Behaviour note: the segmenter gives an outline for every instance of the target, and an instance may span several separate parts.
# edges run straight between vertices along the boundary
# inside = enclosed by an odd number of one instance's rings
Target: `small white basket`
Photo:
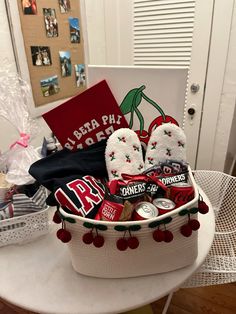
[[[71,214],[66,213],[62,208],[60,212],[64,217],[65,227],[71,233],[72,238],[68,245],[73,267],[76,271],[82,274],[96,277],[107,278],[119,278],[134,277],[171,271],[192,264],[196,258],[198,253],[198,232],[194,230],[190,237],[184,237],[180,232],[180,227],[187,223],[188,215],[182,216],[178,214],[185,209],[197,208],[199,196],[198,190],[190,169],[189,170],[189,182],[193,185],[194,191],[194,199],[188,203],[164,215],[148,220],[137,221],[115,222],[99,221],[85,218]],[[123,236],[124,232],[117,231],[117,226],[123,226],[129,228],[138,224],[141,228],[137,231],[132,231],[132,236],[136,236],[139,241],[139,246],[135,249],[128,249],[124,251],[119,251],[116,246],[117,240]],[[106,227],[104,232],[98,228],[98,234],[103,236],[105,240],[104,245],[98,248],[91,244],[85,244],[82,239],[84,234],[90,231],[84,225],[84,223],[89,223],[95,226],[102,225]],[[168,243],[154,241],[152,232],[156,229],[150,227],[150,223],[163,221],[163,219],[172,220],[161,227],[162,229],[166,228],[172,232],[174,236],[173,241]],[[198,213],[192,213],[191,218],[197,218]]]
[[[0,247],[11,244],[22,244],[30,241],[42,235],[46,234],[49,230],[49,218],[48,214],[49,208],[48,206],[41,210],[35,213],[28,214],[13,218],[11,218],[0,221]]]

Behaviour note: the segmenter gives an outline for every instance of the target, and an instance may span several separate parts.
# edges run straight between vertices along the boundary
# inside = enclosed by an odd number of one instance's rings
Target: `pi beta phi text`
[[[90,120],[90,121],[85,123],[80,127],[78,129],[74,130],[72,136],[67,138],[67,142],[64,146],[71,150],[84,148],[84,146],[89,146],[106,138],[113,133],[115,129],[118,129],[113,125],[119,125],[121,122],[122,115],[111,114],[109,115],[104,115],[101,117],[101,121],[94,119]]]

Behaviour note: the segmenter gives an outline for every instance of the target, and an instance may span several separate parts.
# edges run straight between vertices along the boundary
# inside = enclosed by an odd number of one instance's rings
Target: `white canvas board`
[[[152,68],[147,67],[107,66],[88,65],[88,86],[90,87],[104,79],[106,80],[115,98],[119,105],[130,90],[145,85],[146,87],[143,91],[146,95],[161,107],[166,115],[170,115],[182,126],[184,114],[186,89],[187,83],[188,69]],[[143,98],[138,108],[144,119],[144,130],[148,130],[149,124],[157,117],[161,114],[148,102]],[[132,130],[140,130],[140,122],[135,112],[134,114]],[[129,123],[130,117],[130,112],[125,117]]]

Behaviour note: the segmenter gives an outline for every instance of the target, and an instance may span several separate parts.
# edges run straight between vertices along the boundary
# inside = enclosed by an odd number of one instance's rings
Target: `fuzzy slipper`
[[[137,135],[133,130],[126,128],[122,128],[117,130],[108,138],[107,143],[105,154],[106,163],[109,180],[118,179],[122,179],[121,173],[132,174],[140,174],[144,169],[144,162],[143,160],[141,144]]]
[[[167,123],[157,127],[153,132],[149,140],[146,152],[145,161],[145,170],[151,167],[167,160],[171,160],[182,161],[186,162],[186,137],[182,129],[176,125],[172,123]]]

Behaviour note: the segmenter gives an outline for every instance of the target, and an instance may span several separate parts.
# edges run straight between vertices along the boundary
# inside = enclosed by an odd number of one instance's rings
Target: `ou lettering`
[[[68,208],[73,214],[81,216],[86,216],[94,207],[94,205],[98,205],[104,198],[104,191],[99,185],[97,181],[93,177],[89,176],[85,176],[81,179],[76,179],[66,184],[67,188],[73,192],[76,198],[76,203],[66,194],[62,188],[58,188],[55,193],[55,197],[59,204],[63,207]]]

